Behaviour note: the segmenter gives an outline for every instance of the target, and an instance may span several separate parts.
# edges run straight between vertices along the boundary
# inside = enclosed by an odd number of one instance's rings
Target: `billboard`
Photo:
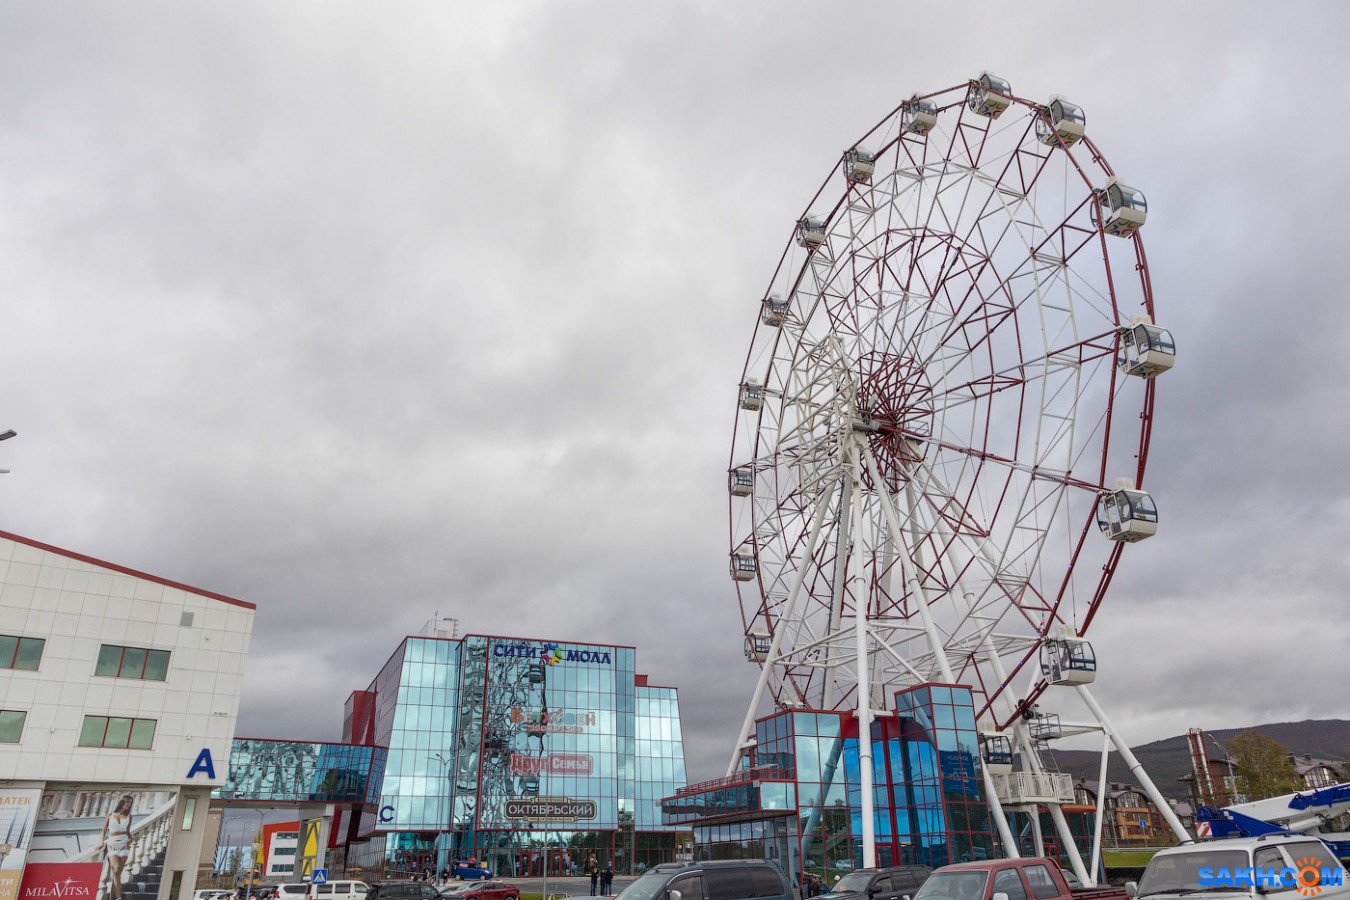
[[[0,789],[0,900],[16,900],[29,850],[42,794],[39,789]]]
[[[176,791],[148,790],[137,788],[103,788],[99,789],[50,791],[43,793],[28,857],[29,869],[35,864],[86,864],[99,866],[96,887],[87,900],[123,900],[133,894],[156,896],[170,839],[177,797]],[[39,890],[30,900],[40,900],[45,895]]]
[[[18,900],[92,900],[100,883],[102,866],[98,863],[48,863],[32,862],[25,869]]]

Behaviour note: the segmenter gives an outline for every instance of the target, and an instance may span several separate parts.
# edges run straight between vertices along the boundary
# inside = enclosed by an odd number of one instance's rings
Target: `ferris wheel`
[[[1048,686],[1091,682],[1096,660],[1085,638],[1127,545],[1157,532],[1158,510],[1144,489],[1157,377],[1175,362],[1173,337],[1158,324],[1140,230],[1148,217],[1144,195],[1118,177],[1086,132],[1084,112],[1061,96],[1040,102],[1018,98],[1004,80],[986,73],[973,81],[906,100],[841,155],[801,216],[764,294],[741,383],[729,474],[730,564],[745,627],[746,655],[763,668],[747,723],[768,691],[780,708],[883,710],[903,687],[932,682],[971,685],[981,725],[994,733],[1011,731]]]

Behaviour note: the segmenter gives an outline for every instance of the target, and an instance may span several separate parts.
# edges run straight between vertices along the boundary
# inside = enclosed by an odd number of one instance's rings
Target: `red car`
[[[443,900],[520,900],[520,891],[517,886],[507,882],[486,880],[477,882],[467,885],[444,889],[441,893]]]

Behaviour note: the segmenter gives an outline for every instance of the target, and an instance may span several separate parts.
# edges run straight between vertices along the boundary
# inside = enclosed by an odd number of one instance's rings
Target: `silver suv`
[[[1136,889],[1136,898],[1156,897],[1160,900],[1182,896],[1243,893],[1252,898],[1269,896],[1274,900],[1337,900],[1350,897],[1350,885],[1346,885],[1346,874],[1335,854],[1316,836],[1282,832],[1256,837],[1218,839],[1159,850],[1151,859]]]

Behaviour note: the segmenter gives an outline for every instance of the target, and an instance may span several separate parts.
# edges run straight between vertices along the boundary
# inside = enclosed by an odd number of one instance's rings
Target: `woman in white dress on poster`
[[[113,811],[106,817],[102,831],[102,845],[105,851],[110,889],[109,900],[122,900],[122,877],[130,852],[130,835],[132,815],[133,797],[129,794],[122,796]]]

